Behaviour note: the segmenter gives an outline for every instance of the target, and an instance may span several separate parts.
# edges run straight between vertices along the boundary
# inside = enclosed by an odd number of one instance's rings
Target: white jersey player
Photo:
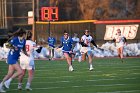
[[[30,40],[26,40],[26,49],[27,53],[29,56],[29,57],[22,53],[21,52],[20,61],[20,66],[23,68],[21,69],[25,69],[29,70],[34,69],[34,55],[36,44],[36,43]]]
[[[80,51],[82,55],[82,60],[85,60],[86,56],[87,55],[89,59],[89,63],[90,67],[89,65],[89,70],[93,70],[92,61],[92,55],[93,57],[90,45],[91,42],[96,48],[97,46],[94,41],[92,37],[92,36],[89,35],[89,30],[85,30],[85,34],[81,37],[81,42],[80,42],[82,46],[81,50]]]
[[[117,34],[115,38],[114,37],[114,41],[115,41],[118,53],[118,55],[121,59],[122,63],[123,61],[123,48],[126,43],[126,38],[122,35],[121,34],[121,30],[119,29],[117,29]]]
[[[21,76],[19,76],[19,80],[18,89],[22,89],[22,81],[25,74],[26,70],[28,70],[28,79],[25,89],[28,90],[32,90],[30,87],[33,77],[34,73],[35,66],[34,61],[34,54],[36,46],[36,43],[31,40],[32,36],[31,31],[30,33],[27,37],[26,44],[26,49],[27,53],[29,56],[29,57],[25,55],[22,53],[21,52],[20,61],[20,65],[22,69],[22,73],[23,72]]]

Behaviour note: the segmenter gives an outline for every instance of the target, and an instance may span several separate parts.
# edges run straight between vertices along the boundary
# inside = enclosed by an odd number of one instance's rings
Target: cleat
[[[6,92],[5,89],[4,91],[2,87],[0,90],[0,93],[5,93]]]
[[[29,86],[26,86],[25,89],[29,91],[33,91],[32,90]]]
[[[22,85],[20,84],[18,84],[18,90],[22,90]]]
[[[0,84],[0,93],[5,93],[6,92],[3,88],[2,84]]]
[[[95,68],[92,67],[90,67],[89,70],[91,71]]]
[[[69,71],[74,71],[73,67],[71,65],[69,68]]]
[[[51,58],[47,59],[50,61],[51,61]]]
[[[9,89],[10,83],[9,81],[5,81],[4,84],[7,89]]]
[[[125,60],[121,59],[121,62],[124,63],[124,61]]]

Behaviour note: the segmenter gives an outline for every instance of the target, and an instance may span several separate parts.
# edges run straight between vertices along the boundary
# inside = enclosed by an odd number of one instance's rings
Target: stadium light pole
[[[36,41],[36,35],[35,37],[36,33],[36,28],[35,30],[36,26],[35,21],[36,23],[35,14],[35,0],[32,0],[32,4],[33,16],[33,20],[32,29],[33,39],[32,37],[33,41]]]
[[[48,24],[48,33],[50,38],[50,32],[51,24],[50,20],[51,21],[49,17]],[[49,8],[50,6],[50,0],[49,1]]]

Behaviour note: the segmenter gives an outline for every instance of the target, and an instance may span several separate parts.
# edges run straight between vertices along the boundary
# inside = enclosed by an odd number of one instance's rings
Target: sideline
[[[61,60],[65,60],[65,58],[54,58],[53,60],[49,60],[49,58],[41,58],[37,59],[34,60],[45,60],[50,61]],[[120,57],[92,57],[95,59],[109,59],[118,58]],[[140,56],[131,56],[127,57],[124,57],[124,59],[129,58],[140,58]],[[6,59],[0,59],[0,61],[6,61]],[[74,60],[79,60],[77,59],[76,59]]]

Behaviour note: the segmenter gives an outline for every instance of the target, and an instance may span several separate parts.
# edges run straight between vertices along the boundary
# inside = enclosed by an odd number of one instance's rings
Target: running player
[[[86,55],[87,55],[89,60],[88,59],[89,63],[89,69],[90,71],[93,70],[92,59],[93,54],[92,53],[90,45],[91,42],[96,48],[97,46],[94,41],[92,37],[91,35],[90,37],[89,30],[85,30],[85,34],[81,37],[81,42],[80,42],[82,46],[81,50],[80,51],[82,55],[82,60],[85,60],[86,59]]]
[[[123,57],[124,59],[123,55],[123,51],[124,45],[126,45],[127,40],[126,39],[122,34],[121,36],[121,30],[119,29],[117,29],[117,34],[115,38],[113,39],[116,44],[117,49],[118,53],[118,55],[123,63]]]
[[[19,76],[18,89],[21,90],[22,88],[22,82],[24,75],[25,77],[26,70],[28,70],[28,78],[25,89],[28,90],[32,90],[30,86],[34,75],[35,66],[34,61],[34,56],[36,45],[36,43],[31,40],[32,38],[32,33],[30,32],[29,31],[27,36],[26,43],[26,51],[29,56],[27,56],[21,52],[20,55],[21,53],[20,60],[20,65],[22,69],[22,75]]]
[[[16,34],[17,35],[13,37],[8,44],[8,45],[10,49],[7,60],[7,62],[9,66],[8,72],[6,76],[5,76],[0,84],[0,92],[6,92],[3,90],[3,86],[4,84],[6,88],[9,88],[11,81],[18,76],[22,74],[22,70],[19,64],[18,63],[18,59],[20,55],[21,50],[23,49],[23,51],[27,56],[25,45],[26,41],[25,39],[26,33],[23,29],[19,29]]]
[[[72,53],[73,47],[73,41],[71,37],[69,36],[68,32],[64,31],[64,35],[65,36],[61,37],[61,45],[58,47],[61,48],[62,46],[62,50],[65,57],[67,61],[69,67],[69,71],[74,71],[72,64],[72,55],[73,51]]]

